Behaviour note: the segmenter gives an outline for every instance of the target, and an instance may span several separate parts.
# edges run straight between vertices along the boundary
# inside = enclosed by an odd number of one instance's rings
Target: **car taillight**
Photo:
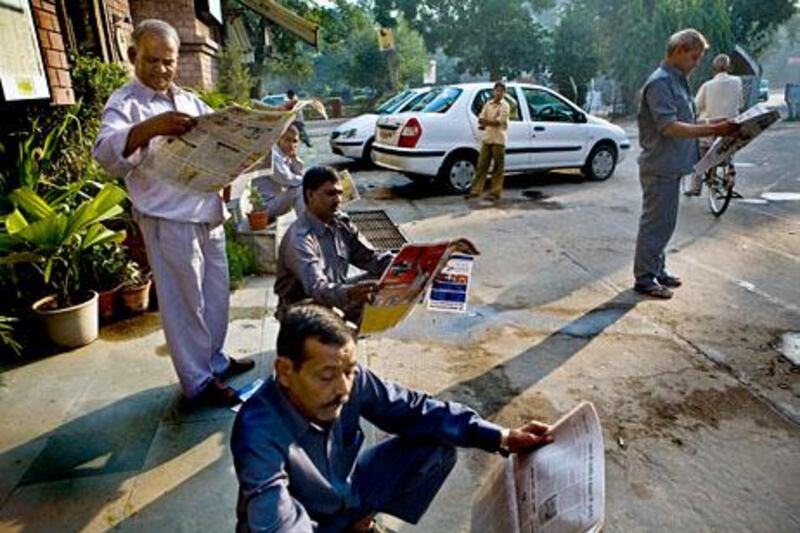
[[[422,135],[422,129],[420,124],[416,118],[410,118],[406,123],[401,131],[398,146],[408,148],[414,148]]]

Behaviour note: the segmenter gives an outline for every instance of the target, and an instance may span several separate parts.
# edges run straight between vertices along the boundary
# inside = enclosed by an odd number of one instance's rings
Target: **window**
[[[459,88],[452,87],[448,87],[443,89],[421,109],[422,112],[433,113],[444,113],[448,111],[457,100],[463,91]]]
[[[512,87],[509,87],[505,95],[505,99],[510,108],[509,119],[511,121],[522,121],[519,105],[516,95],[516,89]],[[479,91],[476,95],[472,104],[472,111],[474,115],[478,116],[486,102],[492,98],[493,88],[487,88]]]
[[[423,110],[426,106],[442,92],[442,88],[434,88],[428,92],[423,94],[408,105],[404,107],[403,111],[413,112],[414,111],[419,111]]]
[[[553,94],[543,90],[523,87],[523,93],[529,109],[530,116],[532,121],[543,122],[567,122],[571,123],[576,122],[577,112],[573,107]]]
[[[412,93],[412,91],[403,91],[397,94],[381,104],[375,109],[378,114],[390,114],[396,111],[396,110]]]

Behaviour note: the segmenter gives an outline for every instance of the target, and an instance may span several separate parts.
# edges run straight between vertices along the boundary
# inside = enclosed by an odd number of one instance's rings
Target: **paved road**
[[[682,203],[679,226],[669,249],[668,263],[686,282],[671,302],[642,301],[630,291],[633,248],[641,202],[634,152],[607,183],[588,183],[571,171],[509,177],[507,198],[498,206],[471,210],[462,199],[413,184],[394,172],[365,169],[320,151],[319,160],[352,169],[363,195],[362,206],[385,209],[413,241],[468,236],[484,252],[476,265],[470,313],[462,317],[437,316],[419,309],[403,326],[361,347],[373,367],[389,377],[470,403],[507,424],[517,424],[532,416],[551,420],[583,398],[595,401],[604,422],[607,466],[607,531],[680,530],[797,531],[800,523],[800,374],[778,350],[783,334],[800,331],[800,201],[764,201],[762,193],[800,193],[797,148],[800,144],[800,125],[781,122],[740,155],[738,189],[745,197],[717,221],[709,214],[704,199],[688,199]],[[417,531],[454,531],[466,527],[469,497],[490,462],[483,454],[465,453],[456,473]]]

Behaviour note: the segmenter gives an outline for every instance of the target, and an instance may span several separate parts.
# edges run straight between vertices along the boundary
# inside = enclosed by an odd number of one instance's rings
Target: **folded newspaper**
[[[373,301],[365,306],[359,333],[365,334],[384,331],[400,323],[411,311],[424,294],[429,285],[445,266],[452,255],[457,252],[470,255],[477,255],[478,251],[472,243],[464,238],[454,241],[426,244],[407,244],[402,247],[380,279],[377,293]]]
[[[480,489],[473,501],[471,533],[579,533],[600,531],[604,521],[605,492],[604,449],[600,420],[592,403],[584,401],[553,425],[554,442],[526,455],[511,455]]]
[[[757,104],[731,120],[741,126],[738,133],[733,136],[717,138],[706,153],[694,167],[694,173],[703,174],[712,168],[721,164],[759,135],[764,130],[780,119],[780,114],[777,110],[771,109],[763,104]]]
[[[322,104],[315,101],[302,101],[291,110],[251,110],[235,105],[221,111],[197,117],[197,125],[180,137],[161,137],[152,144],[136,171],[179,187],[187,188],[201,192],[213,192],[222,189],[244,173],[260,168],[263,174],[271,171],[271,147],[294,120],[299,112],[308,105],[316,109]]]

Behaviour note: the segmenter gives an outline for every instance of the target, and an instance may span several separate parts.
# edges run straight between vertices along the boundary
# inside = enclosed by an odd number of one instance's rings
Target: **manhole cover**
[[[349,217],[369,243],[375,248],[382,251],[389,250],[399,250],[403,245],[407,243],[406,239],[384,210],[370,210],[366,211],[347,211]]]

